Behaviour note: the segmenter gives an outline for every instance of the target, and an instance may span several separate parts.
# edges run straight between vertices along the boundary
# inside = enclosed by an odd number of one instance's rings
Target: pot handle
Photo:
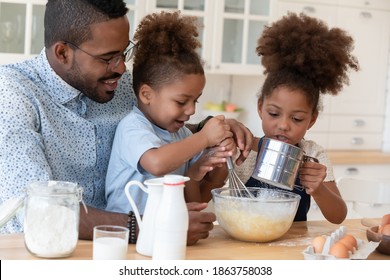
[[[305,162],[314,162],[319,163],[318,159],[310,156],[304,155],[303,154],[303,158],[302,161]]]
[[[294,185],[294,188],[300,191],[304,191],[306,189],[302,186],[298,185]]]
[[[318,159],[310,156],[304,155],[303,154],[302,162],[314,162],[319,163]],[[294,185],[294,188],[298,189],[299,191],[303,191],[306,189],[302,186],[298,185]]]

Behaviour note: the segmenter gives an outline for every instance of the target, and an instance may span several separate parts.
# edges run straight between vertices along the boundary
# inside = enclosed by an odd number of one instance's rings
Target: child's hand
[[[224,147],[226,151],[230,151],[231,152],[231,156],[234,156],[237,152],[237,146],[233,138],[231,137],[229,138],[227,138],[220,143],[217,147]],[[219,155],[218,153],[217,157]]]
[[[313,162],[304,162],[299,172],[299,178],[302,186],[305,187],[307,193],[311,195],[312,194],[317,191],[320,186],[324,184],[323,183],[327,173],[327,167],[319,163]]]
[[[207,173],[213,170],[217,167],[221,167],[226,165],[226,158],[233,155],[233,153],[231,150],[227,150],[227,146],[216,146],[211,148],[207,148],[198,160],[189,169],[187,176],[196,181],[201,181]],[[224,142],[225,143],[229,142],[226,139]]]
[[[227,138],[232,138],[233,134],[230,129],[230,127],[225,121],[224,115],[220,115],[212,118],[206,122],[206,123],[202,129],[199,133],[202,133],[207,139],[208,143],[208,147],[212,147],[218,145],[224,140]]]

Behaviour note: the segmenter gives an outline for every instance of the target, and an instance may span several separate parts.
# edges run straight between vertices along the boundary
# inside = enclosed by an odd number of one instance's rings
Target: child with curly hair
[[[226,157],[232,156],[235,146],[230,128],[222,115],[209,119],[200,131],[193,134],[184,125],[195,112],[196,105],[205,85],[205,77],[201,59],[196,50],[201,45],[196,38],[198,34],[196,17],[183,16],[178,12],[162,12],[148,15],[140,22],[134,37],[137,45],[134,56],[133,73],[133,87],[138,100],[138,106],[120,122],[116,131],[106,179],[106,195],[108,204],[107,209],[113,211],[128,212],[131,208],[124,194],[124,187],[129,180],[143,181],[168,174],[186,175],[191,178],[184,189],[186,201],[208,202],[211,198],[210,189],[223,186],[227,176]],[[147,195],[138,188],[131,188],[131,195],[138,203],[138,209],[142,215],[146,203]]]
[[[329,29],[325,23],[314,18],[301,14],[290,13],[265,29],[258,41],[257,52],[261,59],[267,75],[258,98],[258,113],[262,121],[262,127],[265,137],[285,142],[300,147],[309,156],[317,158],[319,162],[304,162],[299,171],[295,185],[300,185],[304,187],[305,191],[294,188],[293,192],[299,194],[301,198],[295,221],[307,220],[307,212],[309,211],[311,198],[316,202],[325,218],[332,223],[340,223],[345,219],[347,212],[346,205],[336,185],[331,164],[323,148],[319,145],[312,141],[304,139],[306,131],[314,125],[319,113],[319,106],[320,94],[338,94],[344,85],[349,83],[347,73],[349,69],[358,70],[358,64],[356,59],[351,53],[353,46],[353,39],[344,31],[338,28]],[[245,185],[249,187],[266,187],[275,188],[251,177]],[[254,149],[260,150],[262,138]]]

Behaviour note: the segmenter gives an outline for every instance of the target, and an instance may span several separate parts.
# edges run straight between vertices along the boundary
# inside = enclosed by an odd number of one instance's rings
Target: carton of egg
[[[321,253],[315,253],[314,248],[312,245],[309,246],[303,251],[304,259],[309,260],[332,260],[341,259],[329,254],[329,251],[333,244],[334,244],[342,238],[347,234],[347,230],[344,226],[340,226],[340,228],[334,231],[328,236],[327,236]],[[375,249],[379,244],[379,242],[372,242],[374,241],[367,242],[360,239],[356,238],[357,243],[357,247],[354,251],[349,253],[349,257],[344,259],[366,259]]]

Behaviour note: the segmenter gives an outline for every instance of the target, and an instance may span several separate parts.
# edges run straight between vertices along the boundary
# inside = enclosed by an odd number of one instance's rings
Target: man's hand
[[[215,214],[210,212],[199,212],[207,207],[207,203],[203,203],[191,202],[192,203],[187,203],[187,207],[189,212],[189,225],[187,237],[187,244],[188,246],[196,244],[200,239],[206,239],[209,235],[209,231],[213,230],[213,223],[216,219]]]
[[[236,144],[240,151],[240,154],[236,161],[236,164],[239,165],[243,163],[248,156],[253,144],[254,138],[254,137],[251,131],[241,123],[234,119],[225,119],[225,122],[229,125],[234,137]]]

